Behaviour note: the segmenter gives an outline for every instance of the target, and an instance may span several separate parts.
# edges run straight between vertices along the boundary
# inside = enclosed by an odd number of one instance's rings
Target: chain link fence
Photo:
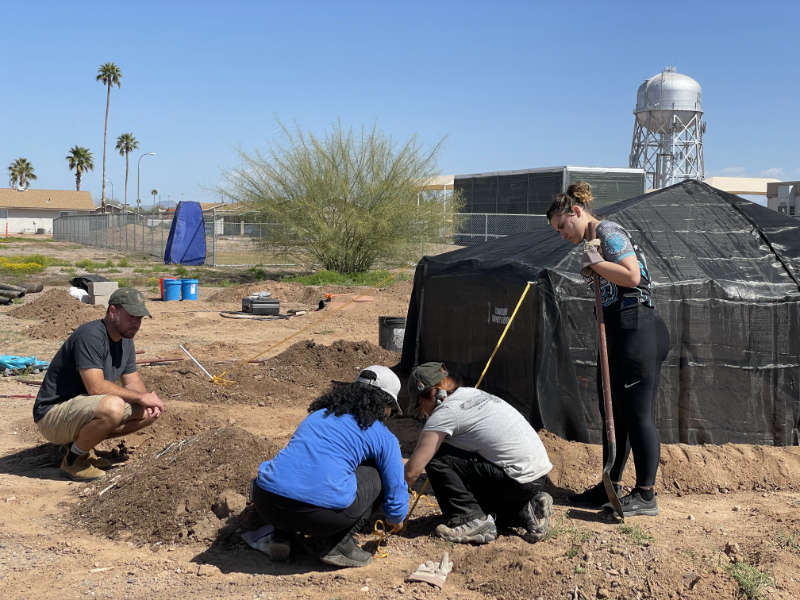
[[[213,210],[203,212],[207,254],[206,264],[213,266],[249,266],[296,267],[311,266],[311,259],[299,246],[271,241],[284,239],[280,224],[250,222],[238,215],[221,215]],[[53,239],[115,250],[121,253],[149,255],[163,260],[173,216],[121,213],[120,214],[66,215],[53,220]],[[435,254],[477,244],[508,235],[529,231],[547,218],[543,215],[499,214],[493,213],[457,213],[455,217],[455,229],[443,224],[441,239],[419,241],[419,257],[428,254]],[[445,233],[454,230],[453,234]]]

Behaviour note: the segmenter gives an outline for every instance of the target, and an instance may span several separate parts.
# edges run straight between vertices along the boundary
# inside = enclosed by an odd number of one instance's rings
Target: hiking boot
[[[573,494],[568,497],[570,503],[577,506],[589,508],[602,508],[609,500],[603,482],[601,482],[579,494]],[[617,484],[613,484],[618,497],[621,491],[621,486]]]
[[[356,543],[350,531],[330,550],[319,558],[323,563],[340,567],[360,567],[368,565],[372,559],[372,555],[359,547]]]
[[[271,561],[280,562],[286,561],[289,559],[291,552],[291,539],[288,533],[276,529],[272,534],[266,548],[266,553]]]
[[[103,457],[99,456],[95,453],[94,449],[90,449],[88,454],[89,458],[89,462],[95,467],[99,469],[104,470],[110,469],[113,465],[113,463],[107,459]]]
[[[494,541],[497,537],[497,528],[493,517],[490,515],[473,519],[467,522],[457,526],[451,527],[445,524],[438,525],[435,530],[436,535],[449,542],[456,543],[465,543],[484,544]]]
[[[648,516],[657,516],[659,512],[656,501],[655,493],[651,500],[645,500],[641,495],[641,490],[634,488],[630,493],[620,498],[620,502],[623,512],[623,517],[637,516],[641,515]],[[602,508],[612,511],[615,511],[610,502],[607,502]]]
[[[530,543],[541,541],[546,537],[550,529],[550,518],[552,511],[553,500],[549,493],[544,492],[540,492],[535,495],[533,499],[526,504],[520,512],[519,517],[520,521],[526,532],[522,537]]]
[[[105,473],[92,464],[88,454],[77,457],[72,464],[67,464],[67,455],[63,458],[60,465],[60,469],[72,479],[80,481],[90,481],[100,479],[104,477]]]

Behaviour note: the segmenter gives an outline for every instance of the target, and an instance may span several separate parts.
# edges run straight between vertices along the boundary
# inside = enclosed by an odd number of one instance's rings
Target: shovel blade
[[[608,446],[608,455],[603,470],[602,478],[605,490],[610,503],[614,511],[624,522],[624,515],[620,500],[617,494],[610,476],[610,472],[616,457],[616,443],[610,442]]]

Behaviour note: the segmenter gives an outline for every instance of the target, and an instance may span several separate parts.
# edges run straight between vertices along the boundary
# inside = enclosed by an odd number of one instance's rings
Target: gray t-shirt
[[[509,477],[521,483],[531,482],[549,473],[553,466],[538,435],[525,418],[513,407],[500,398],[475,388],[460,387],[436,408],[426,422],[423,430],[448,434],[445,442],[463,450],[478,454],[488,461],[502,468]]]
[[[122,376],[136,371],[134,343],[132,339],[123,338],[118,342],[113,342],[109,337],[103,319],[84,323],[74,331],[57,352],[48,368],[33,407],[33,417],[35,422],[40,420],[52,406],[69,400],[79,395],[88,394],[78,370],[95,368],[102,369],[105,379],[114,382]]]

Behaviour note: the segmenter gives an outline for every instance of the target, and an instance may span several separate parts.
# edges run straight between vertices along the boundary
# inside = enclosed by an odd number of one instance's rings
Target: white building
[[[91,194],[87,191],[30,189],[22,190],[6,188],[0,188],[0,236],[27,233],[40,233],[51,234],[53,227],[53,219],[66,214],[87,214],[94,212],[94,206]]]
[[[769,208],[783,214],[794,217],[800,218],[800,181],[782,181],[784,182],[769,183],[767,191],[767,200]]]

